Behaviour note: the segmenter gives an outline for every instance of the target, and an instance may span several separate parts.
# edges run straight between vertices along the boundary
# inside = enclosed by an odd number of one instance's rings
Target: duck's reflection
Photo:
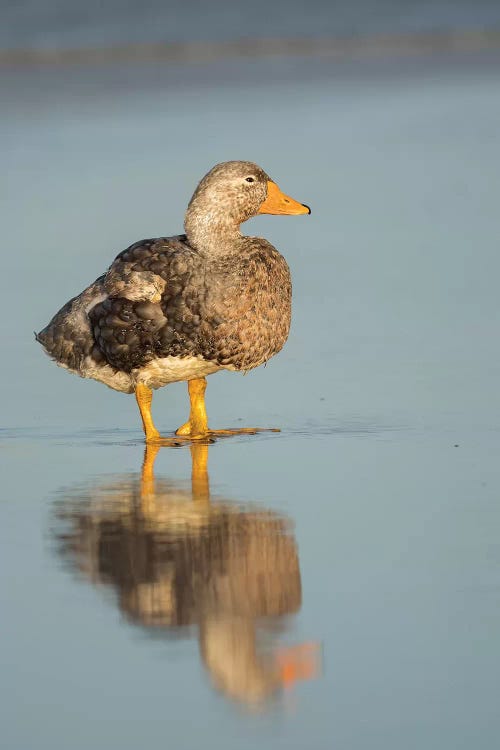
[[[262,702],[296,680],[313,676],[317,669],[317,648],[309,643],[284,649],[276,647],[277,633],[286,627],[288,620],[283,617],[297,611],[301,604],[301,582],[296,544],[287,518],[267,510],[246,508],[228,501],[211,501],[207,468],[208,445],[192,444],[192,486],[190,492],[181,490],[165,480],[155,479],[153,469],[158,447],[147,448],[141,477],[128,476],[107,485],[94,486],[85,492],[66,496],[58,505],[57,514],[65,529],[57,532],[59,552],[76,568],[96,584],[108,584],[115,589],[121,610],[130,621],[145,627],[165,630],[187,626],[197,626],[202,659],[215,686],[233,699],[247,703]]]

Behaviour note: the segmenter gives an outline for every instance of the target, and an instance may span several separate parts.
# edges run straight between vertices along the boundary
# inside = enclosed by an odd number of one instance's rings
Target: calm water
[[[8,750],[126,748],[167,743],[177,748],[445,748],[496,747],[500,737],[498,698],[500,666],[500,520],[498,458],[500,447],[498,254],[500,59],[481,58],[349,64],[279,60],[183,68],[155,66],[3,72],[0,136],[4,152],[1,394],[3,426],[0,436],[3,492],[0,506],[2,629],[0,678],[3,746]],[[71,376],[51,364],[31,338],[59,306],[102,271],[118,251],[138,238],[180,232],[185,206],[198,179],[215,162],[236,157],[260,162],[285,191],[312,206],[312,217],[260,217],[248,229],[266,236],[286,254],[294,277],[294,318],[291,338],[281,355],[245,378],[230,373],[210,378],[207,402],[213,426],[279,426],[283,433],[225,440],[204,448],[163,449],[145,462],[140,425],[133,399]],[[153,407],[157,425],[168,433],[186,417],[186,387],[180,383],[156,393]]]

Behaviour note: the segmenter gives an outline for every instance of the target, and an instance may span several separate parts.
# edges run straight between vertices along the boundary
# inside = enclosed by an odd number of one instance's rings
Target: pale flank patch
[[[90,357],[86,357],[82,365],[81,371],[77,373],[86,378],[91,378],[103,383],[109,387],[115,390],[127,393],[132,393],[135,385],[134,381],[129,373],[118,371],[107,364],[98,364]]]
[[[156,359],[144,366],[132,372],[132,377],[135,382],[139,382],[144,384],[151,388],[155,389],[172,382],[181,381],[203,377],[211,374],[221,369],[225,369],[215,363],[207,361],[200,357],[167,357]]]

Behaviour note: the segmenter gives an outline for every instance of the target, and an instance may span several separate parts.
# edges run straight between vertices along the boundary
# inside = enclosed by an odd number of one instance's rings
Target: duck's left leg
[[[190,413],[189,420],[176,431],[176,435],[181,436],[194,438],[212,436],[225,436],[241,434],[256,434],[257,432],[266,431],[279,432],[279,429],[257,428],[244,428],[213,430],[209,429],[205,403],[206,378],[200,378],[188,381],[188,388],[190,400]]]
[[[208,435],[208,422],[204,396],[207,384],[205,377],[188,381],[188,389],[190,400],[190,411],[189,420],[176,431],[176,435],[188,437],[200,436],[204,436]]]

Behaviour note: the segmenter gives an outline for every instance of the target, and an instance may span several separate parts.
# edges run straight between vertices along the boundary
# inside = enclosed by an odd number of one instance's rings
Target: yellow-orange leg
[[[154,425],[151,413],[152,394],[152,390],[144,384],[138,383],[135,389],[135,393],[141,416],[145,435],[146,444],[156,444],[164,446],[179,447],[184,442],[177,438],[163,438]]]
[[[266,431],[279,432],[280,430],[276,428],[246,428],[224,429],[215,430],[209,429],[205,403],[206,378],[200,378],[188,381],[188,388],[190,399],[190,413],[189,420],[176,431],[176,435],[192,438],[218,436],[226,436],[242,434],[256,434],[257,432]]]
[[[152,391],[149,387],[141,383],[136,384],[135,392],[136,400],[140,411],[146,442],[155,442],[160,440],[160,434],[154,425],[151,413]]]
[[[200,378],[188,381],[188,389],[190,400],[190,411],[189,420],[176,431],[176,435],[190,437],[206,436],[209,432],[208,427],[208,423],[204,396],[207,383],[205,378]]]

